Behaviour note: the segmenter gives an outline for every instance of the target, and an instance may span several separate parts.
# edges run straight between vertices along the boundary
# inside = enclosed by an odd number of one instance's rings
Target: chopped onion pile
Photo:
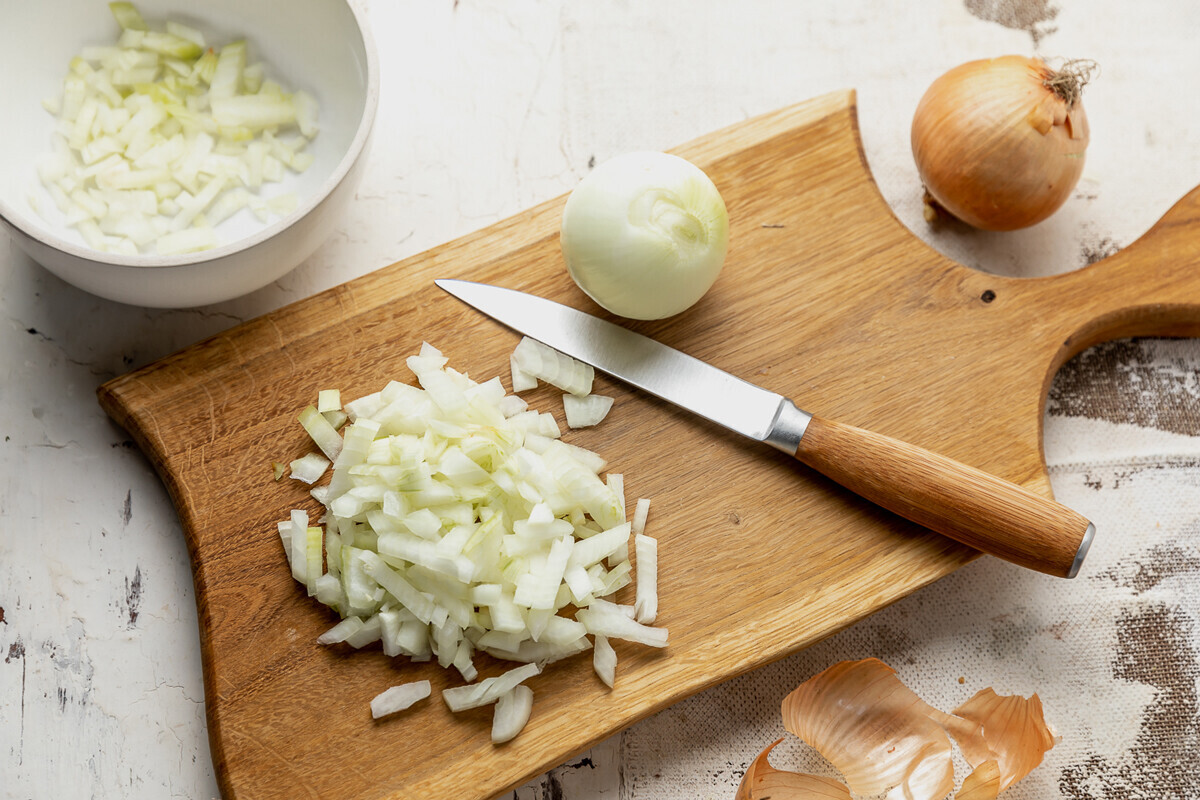
[[[60,95],[42,104],[58,118],[52,151],[37,163],[38,175],[68,224],[74,227],[92,249],[129,255],[152,251],[164,256],[204,250],[220,245],[214,227],[247,207],[264,224],[273,215],[291,214],[299,202],[294,193],[283,193],[267,199],[257,193],[264,184],[282,181],[288,171],[303,172],[315,160],[305,147],[317,133],[315,100],[303,91],[292,93],[266,77],[263,63],[248,64],[246,42],[233,42],[219,49],[208,46],[200,30],[169,21],[165,31],[151,31],[133,4],[118,1],[109,5],[123,30],[115,46],[88,46],[72,61]]]
[[[667,646],[667,629],[651,626],[657,606],[656,547],[643,533],[646,500],[639,501],[637,607],[604,599],[633,582],[623,476],[598,477],[607,464],[599,454],[563,442],[552,415],[529,409],[522,399],[506,393],[498,377],[479,383],[449,367],[442,353],[426,344],[407,363],[421,386],[396,382],[342,407],[338,396],[326,392],[298,418],[320,450],[292,462],[293,477],[311,482],[333,467],[328,482],[310,491],[327,509],[318,526],[310,526],[307,512],[296,510],[278,528],[294,577],[319,601],[336,609],[344,619],[318,638],[323,645],[344,642],[358,648],[380,641],[385,653],[457,669],[468,685],[442,691],[443,699],[453,712],[495,703],[493,741],[499,743],[514,737],[529,718],[533,695],[522,682],[540,673],[545,664],[591,649],[596,638],[595,670],[605,685],[613,686],[616,658],[608,638],[620,638],[654,647]],[[524,665],[478,682],[474,656],[479,652]]]
[[[927,704],[899,680],[893,669],[877,659],[839,662],[802,684],[782,701],[784,727],[819,751],[844,776],[845,782],[777,770],[768,763],[768,755],[778,742],[765,749],[746,772],[735,800],[810,800],[814,798],[849,799],[851,795],[881,797],[892,800],[941,800],[956,787],[951,736],[972,768],[955,795],[959,800],[990,800],[1032,771],[1055,744],[1038,697],[1000,696],[985,688],[949,715]]]

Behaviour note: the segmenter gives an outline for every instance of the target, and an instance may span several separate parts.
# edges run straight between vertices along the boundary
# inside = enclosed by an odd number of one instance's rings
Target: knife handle
[[[1094,526],[1078,512],[998,477],[908,443],[848,425],[813,416],[804,431],[794,455],[799,460],[861,496],[912,521],[976,549],[1028,568],[1060,577],[1074,577],[1082,563],[1094,533]]]

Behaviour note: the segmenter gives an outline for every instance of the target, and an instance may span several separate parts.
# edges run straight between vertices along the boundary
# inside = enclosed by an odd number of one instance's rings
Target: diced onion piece
[[[345,637],[344,642],[350,646],[359,649],[363,648],[380,640],[382,635],[382,618],[378,615],[373,615],[365,619],[362,626]]]
[[[431,683],[427,680],[421,680],[402,684],[389,688],[372,699],[370,706],[373,718],[378,719],[408,708],[417,702],[431,695]]]
[[[309,596],[314,596],[316,591],[316,583],[322,573],[322,560],[323,552],[322,548],[323,532],[320,527],[309,526],[305,529],[304,542],[305,564],[305,581]]]
[[[666,628],[648,626],[640,624],[621,611],[607,608],[593,602],[591,606],[577,611],[576,619],[584,624],[589,633],[636,642],[653,647],[666,647],[668,638]]]
[[[166,234],[158,238],[156,247],[159,255],[174,255],[205,250],[216,246],[216,239],[215,234],[211,228],[195,228]]]
[[[606,475],[606,484],[612,491],[619,503],[622,513],[624,513],[626,506],[625,500],[624,477],[623,473],[613,473],[611,472]]]
[[[344,642],[347,638],[363,629],[364,623],[362,619],[356,616],[352,616],[344,619],[319,636],[317,640],[319,644],[328,645]]]
[[[617,660],[615,651],[605,635],[596,635],[593,662],[593,666],[597,675],[606,686],[613,688],[615,684],[615,671]]]
[[[340,391],[336,389],[319,390],[318,397],[317,410],[322,413],[338,410],[342,408],[340,395]]]
[[[611,555],[622,547],[627,547],[628,540],[630,535],[630,523],[623,523],[607,530],[599,532],[588,538],[577,542],[573,548],[567,565],[578,565],[586,568],[598,563]]]
[[[217,125],[230,128],[241,127],[255,132],[296,124],[296,109],[292,102],[284,97],[265,97],[261,95],[238,95],[221,98],[214,97],[211,103],[213,118]]]
[[[642,534],[636,534],[635,539],[635,551],[637,570],[636,582],[635,617],[639,623],[650,624],[654,622],[657,615],[658,596],[657,585],[657,540]]]
[[[515,395],[507,395],[499,401],[497,408],[506,419],[521,413],[528,409],[528,403],[523,399]]]
[[[636,503],[631,528],[632,533],[636,536],[644,532],[649,510],[650,502],[649,498],[639,498]]]
[[[175,21],[167,21],[165,26],[168,33],[179,38],[185,39],[192,42],[202,49],[206,47],[206,43],[205,38],[199,30]]]
[[[529,678],[541,673],[541,668],[539,664],[529,663],[510,670],[498,676],[486,679],[476,684],[442,690],[442,697],[451,711],[457,712],[486,705],[493,703]]]
[[[520,370],[536,379],[545,381],[568,393],[583,396],[591,393],[594,375],[594,371],[591,366],[578,361],[534,339],[524,337],[512,354],[513,361]]]
[[[213,76],[210,82],[210,100],[219,100],[234,97],[240,88],[241,77],[246,65],[246,45],[244,41],[238,41],[227,44],[220,52],[218,56]]]
[[[328,459],[317,453],[309,453],[299,459],[293,460],[290,464],[291,473],[289,477],[311,484],[322,476],[331,463]]]
[[[565,394],[562,399],[568,427],[573,428],[580,428],[593,426],[599,424],[607,415],[611,409],[614,401],[611,397],[591,394],[583,396]]]
[[[510,363],[512,390],[515,393],[536,389],[538,384],[537,378],[534,377],[520,368],[515,357],[510,357]]]
[[[336,460],[342,450],[343,444],[342,438],[329,422],[320,414],[314,406],[308,406],[300,414],[298,421],[329,460]]]
[[[109,7],[117,22],[124,30],[147,31],[148,27],[141,15],[133,4],[129,2],[110,2]]]
[[[307,566],[307,545],[308,513],[302,510],[293,510],[290,515],[290,530],[288,535],[289,559],[293,576],[298,582],[307,585],[308,581]]]
[[[292,98],[295,107],[297,123],[302,135],[310,139],[318,134],[317,116],[318,108],[316,100],[307,92],[300,90],[295,93]]]
[[[494,744],[500,744],[511,740],[525,727],[531,715],[533,700],[533,692],[528,686],[518,685],[498,699],[495,706],[491,734],[491,739]]]

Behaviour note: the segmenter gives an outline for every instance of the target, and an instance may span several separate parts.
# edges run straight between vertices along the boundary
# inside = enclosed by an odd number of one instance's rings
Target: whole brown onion
[[[1030,226],[1047,218],[1063,204],[1082,175],[1089,138],[1088,124],[1079,93],[1094,67],[1094,62],[1069,62],[1056,72],[1038,58],[1006,56],[964,63],[936,79],[920,101],[914,115],[911,136],[913,152],[922,181],[933,200],[953,216],[975,227],[1002,232]]]

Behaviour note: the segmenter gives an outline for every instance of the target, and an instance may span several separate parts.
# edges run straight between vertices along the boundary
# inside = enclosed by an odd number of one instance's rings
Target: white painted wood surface
[[[198,310],[150,311],[98,300],[58,281],[0,239],[0,796],[7,798],[209,798],[217,796],[207,744],[191,573],[175,513],[154,473],[93,399],[98,383],[239,322],[463,234],[572,188],[592,163],[631,149],[663,149],[729,123],[834,89],[857,87],[864,149],[885,197],[905,224],[934,247],[975,268],[1018,276],[1071,270],[1131,242],[1200,180],[1198,6],[1173,0],[1047,4],[984,0],[796,2],[523,2],[359,0],[372,22],[384,72],[382,101],[368,175],[340,232],[294,273],[249,297]],[[1062,739],[1044,766],[1008,797],[1114,798],[1200,796],[1200,782],[1187,760],[1198,748],[1199,625],[1200,342],[1143,341],[1095,347],[1064,368],[1051,392],[1045,445],[1058,497],[1100,522],[1100,535],[1085,573],[1073,583],[1057,582],[984,559],[806,652],[694,697],[642,723],[515,792],[521,800],[730,798],[747,763],[781,732],[777,702],[795,684],[841,657],[881,656],[931,701],[949,707],[980,687],[1041,695]],[[1095,58],[1103,70],[1084,96],[1093,132],[1085,176],[1065,209],[1035,229],[1004,235],[925,227],[907,136],[913,107],[933,77],[961,61],[1009,52]],[[798,746],[775,763],[811,763]]]

